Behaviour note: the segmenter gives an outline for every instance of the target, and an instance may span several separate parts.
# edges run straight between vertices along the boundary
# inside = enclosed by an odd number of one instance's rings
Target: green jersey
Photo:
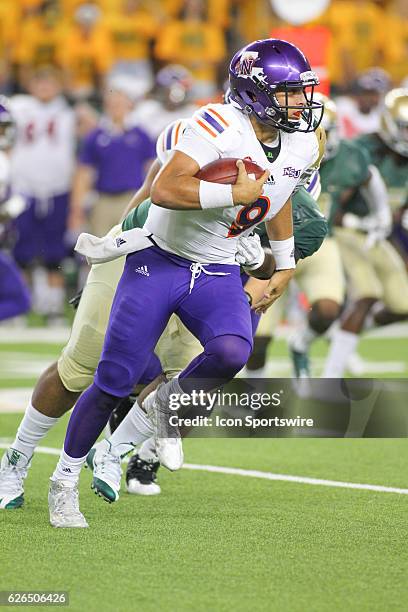
[[[370,163],[376,166],[380,172],[385,183],[389,194],[391,209],[396,210],[405,204],[408,193],[408,159],[391,150],[381,139],[378,134],[364,134],[353,140],[357,145],[364,148],[368,154],[370,159]]]
[[[329,228],[333,223],[334,216],[340,208],[345,212],[350,212],[360,216],[366,216],[370,212],[367,204],[361,193],[360,189],[370,176],[369,168],[370,160],[366,150],[354,142],[342,140],[340,144],[336,155],[322,163],[320,169],[320,175],[322,191],[319,200],[319,204],[329,221]],[[346,204],[342,206],[341,201],[342,196],[345,192],[349,192],[350,196]]]
[[[326,219],[320,211],[315,201],[303,186],[292,196],[293,210],[293,218],[295,245],[295,253],[296,259],[302,259],[311,255],[320,247],[328,231]],[[138,207],[134,209],[127,215],[122,224],[122,230],[128,230],[143,226],[147,218],[151,203],[151,199],[145,199]],[[261,236],[266,234],[265,224],[261,224],[256,230]]]

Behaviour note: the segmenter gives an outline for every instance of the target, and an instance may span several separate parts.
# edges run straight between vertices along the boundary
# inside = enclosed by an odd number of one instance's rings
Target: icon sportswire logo
[[[135,268],[135,272],[146,276],[150,276],[150,274],[146,265],[145,265]]]

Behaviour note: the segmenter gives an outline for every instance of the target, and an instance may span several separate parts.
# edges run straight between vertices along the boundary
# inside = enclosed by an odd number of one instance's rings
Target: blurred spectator
[[[234,52],[241,46],[254,40],[268,37],[272,26],[276,26],[287,25],[273,16],[270,0],[258,0],[256,3],[251,0],[233,0],[234,16],[233,26],[234,30],[232,36],[235,41]]]
[[[214,23],[222,28],[228,27],[230,23],[230,15],[232,10],[232,6],[237,0],[206,0],[208,11],[208,20],[212,23]],[[165,9],[166,14],[169,18],[176,19],[180,13],[185,3],[184,0],[162,0],[162,3]],[[264,0],[257,0],[256,4],[253,0],[250,4],[254,5],[263,1]],[[238,0],[240,4],[242,0]]]
[[[35,13],[25,19],[21,26],[19,41],[15,46],[13,58],[18,67],[18,74],[20,85],[26,88],[28,74],[33,67],[45,65],[57,65],[59,61],[59,54],[64,36],[65,22],[55,3],[46,2],[37,8]]]
[[[17,125],[17,139],[11,155],[12,169],[12,186],[14,191],[25,195],[28,199],[27,209],[16,219],[17,240],[14,251],[15,258],[22,268],[28,271],[37,263],[44,265],[47,271],[43,286],[34,285],[34,309],[53,318],[59,317],[63,314],[64,294],[64,281],[60,265],[66,254],[64,242],[68,212],[69,196],[74,164],[75,136],[74,114],[61,94],[62,88],[60,73],[53,67],[39,67],[33,72],[28,84],[30,95],[17,95],[11,101],[11,109]]]
[[[390,4],[387,11],[386,20],[383,25],[384,31],[392,34],[387,36],[384,48],[384,66],[391,76],[395,84],[398,84],[408,77],[408,2],[405,0],[393,0]]]
[[[181,64],[187,67],[192,72],[195,82],[193,93],[195,97],[205,97],[213,95],[217,88],[217,67],[223,61],[226,54],[225,38],[222,29],[208,20],[207,7],[205,0],[184,0],[183,7],[177,18],[163,27],[156,44],[155,51],[157,59],[164,62]]]
[[[13,0],[2,0],[0,3],[0,93],[9,93],[12,86],[12,82],[11,66],[13,50],[18,38],[18,34],[19,30],[18,25],[21,18],[21,7]]]
[[[337,0],[330,3],[328,10],[316,22],[328,26],[333,35],[333,44],[331,52],[330,71],[331,81],[344,88],[356,78],[357,74],[372,66],[381,65],[383,47],[386,33],[384,27],[385,13],[382,7],[382,0]]]
[[[144,0],[120,0],[119,11],[107,15],[106,24],[113,39],[113,54],[114,60],[113,73],[123,73],[136,77],[141,81],[140,85],[146,92],[153,86],[153,77],[150,59],[150,43],[158,33],[159,25],[158,21],[150,10],[146,9]]]
[[[130,114],[134,107],[135,94],[133,81],[122,76],[116,78],[105,91],[104,100],[104,114],[97,128],[86,137],[82,145],[73,186],[69,227],[72,232],[77,232],[84,226],[86,197],[92,188],[98,195],[90,214],[90,230],[94,235],[103,236],[118,220],[134,193],[142,184],[148,166],[155,156],[155,145],[143,129],[130,124]]]
[[[113,55],[111,40],[107,31],[99,22],[101,13],[97,5],[87,3],[79,5],[75,12],[74,21],[63,41],[60,56],[61,63],[66,73],[66,83],[69,93],[77,98],[84,98],[95,94],[102,85],[104,75],[112,65]]]
[[[191,93],[193,85],[193,79],[191,74],[187,69],[182,66],[176,65],[170,65],[161,69],[156,76],[155,86],[149,97],[137,104],[132,117],[136,123],[144,128],[155,142],[164,128],[176,119],[189,117],[193,114],[197,107],[191,102]]]
[[[379,68],[373,68],[364,72],[356,79],[352,85],[351,91],[352,95],[339,97],[337,103],[340,137],[343,138],[351,138],[363,133],[369,133],[378,131],[380,126],[380,121],[383,108],[383,100],[385,95],[390,88],[391,84],[390,78],[386,72]]]

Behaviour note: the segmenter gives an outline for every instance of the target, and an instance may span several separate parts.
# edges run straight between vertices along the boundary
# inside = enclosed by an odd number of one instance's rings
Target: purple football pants
[[[57,267],[67,254],[64,238],[66,233],[69,208],[69,194],[62,194],[43,200],[29,197],[27,208],[14,222],[17,238],[14,248],[14,257],[21,266],[30,266],[37,258],[47,267],[52,269]]]
[[[4,254],[0,252],[0,321],[26,313],[30,310],[31,302],[29,290],[23,278],[14,261]]]
[[[200,340],[204,350],[181,374],[179,380],[180,385],[187,393],[193,389],[207,391],[231,379],[245,365],[252,350],[252,325],[250,309],[242,287],[239,267],[235,265],[209,265],[193,280],[192,262],[164,251],[156,246],[129,255],[114,298],[104,345],[94,382],[80,397],[71,416],[64,445],[65,452],[72,457],[83,457],[91,448],[106,424],[112,411],[123,397],[127,396],[142,376],[152,352],[172,313],[176,313],[189,330]]]

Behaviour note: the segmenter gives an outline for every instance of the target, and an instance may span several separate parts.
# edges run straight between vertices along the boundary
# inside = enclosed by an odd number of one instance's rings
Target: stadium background
[[[72,610],[129,609],[139,604],[149,611],[163,606],[170,610],[242,610],[250,607],[261,610],[403,610],[406,599],[406,495],[258,480],[234,475],[188,471],[176,476],[161,474],[163,493],[159,500],[136,500],[125,494],[117,506],[108,508],[89,495],[89,480],[81,484],[81,504],[94,524],[87,534],[50,533],[46,513],[47,479],[57,458],[46,454],[61,445],[67,421],[63,418],[56,431],[48,438],[28,481],[26,515],[19,512],[0,516],[6,563],[2,566],[0,589],[70,589]],[[389,88],[408,83],[408,5],[406,1],[332,0],[322,16],[297,28],[276,16],[268,0],[123,0],[103,0],[86,4],[77,0],[0,0],[0,93],[9,97],[27,93],[33,74],[51,74],[59,80],[74,117],[75,160],[80,155],[82,143],[97,124],[103,111],[103,91],[117,89],[131,101],[136,119],[140,108],[148,137],[154,142],[156,130],[148,122],[167,112],[156,76],[168,63],[184,66],[192,74],[178,73],[187,94],[175,100],[183,108],[222,98],[228,61],[233,52],[248,41],[273,35],[311,43],[325,91],[336,97],[353,97],[357,77],[374,66],[387,71]],[[67,217],[66,250],[59,272],[64,293],[62,310],[51,307],[52,298],[41,258],[35,262],[37,269],[24,270],[33,293],[30,313],[0,325],[0,442],[5,447],[13,436],[38,375],[56,358],[68,334],[73,312],[66,302],[83,284],[87,269],[72,253],[72,240],[80,229],[90,228],[92,206],[98,207],[98,194],[91,190],[83,196],[84,218]],[[392,440],[307,440],[249,441],[231,440],[224,444],[202,440],[186,440],[188,462],[359,483],[406,488],[406,443]],[[389,330],[366,335],[360,346],[360,376],[408,377],[407,326],[394,324]],[[269,375],[290,376],[284,325],[270,350]],[[313,345],[314,373],[319,373],[328,347],[323,339]],[[30,567],[30,576],[18,574],[12,560],[16,554]],[[15,235],[12,231],[2,245],[12,254]],[[318,32],[322,45],[312,45]],[[38,160],[39,165],[47,167],[47,158]]]

